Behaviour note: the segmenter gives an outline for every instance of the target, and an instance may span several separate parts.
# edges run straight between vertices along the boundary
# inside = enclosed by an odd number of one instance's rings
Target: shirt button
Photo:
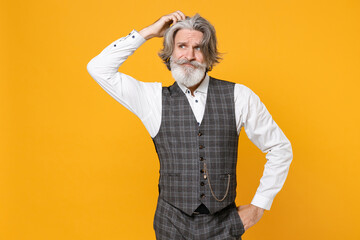
[[[135,38],[134,34],[132,37],[133,38]]]
[[[200,196],[201,198],[205,198],[205,194],[203,192]]]
[[[114,47],[116,47],[116,44],[114,44]]]
[[[203,182],[201,182],[200,185],[203,186],[206,184]]]
[[[195,100],[196,103],[198,103],[198,100]]]

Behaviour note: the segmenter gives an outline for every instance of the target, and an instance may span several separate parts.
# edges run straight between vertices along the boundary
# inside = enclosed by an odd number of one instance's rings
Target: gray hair
[[[164,32],[163,48],[158,54],[165,64],[169,70],[171,70],[170,63],[170,58],[173,52],[174,48],[174,41],[176,33],[180,30],[183,29],[197,30],[203,33],[203,37],[200,48],[205,60],[207,67],[207,71],[211,71],[214,65],[221,59],[220,54],[217,50],[217,42],[215,29],[210,23],[210,22],[203,18],[198,14],[197,14],[190,18],[187,15],[186,19],[178,22],[166,30],[165,34]]]

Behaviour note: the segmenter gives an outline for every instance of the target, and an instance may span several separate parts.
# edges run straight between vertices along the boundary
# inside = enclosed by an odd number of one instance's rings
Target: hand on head
[[[163,16],[161,18],[151,25],[141,30],[139,33],[147,40],[154,37],[163,37],[166,30],[173,24],[177,23],[177,22],[185,19],[187,17],[181,11],[177,11]]]

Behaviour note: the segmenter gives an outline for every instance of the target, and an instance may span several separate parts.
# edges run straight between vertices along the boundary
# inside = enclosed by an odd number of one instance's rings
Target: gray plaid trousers
[[[222,210],[213,214],[205,215],[200,215],[190,216],[160,198],[159,197],[153,224],[157,240],[233,240],[241,240],[241,237],[245,231],[244,226],[236,209],[235,202]]]

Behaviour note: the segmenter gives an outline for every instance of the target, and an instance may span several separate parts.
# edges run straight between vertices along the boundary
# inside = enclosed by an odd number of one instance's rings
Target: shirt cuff
[[[255,195],[251,203],[251,204],[264,209],[269,210],[270,210],[273,200],[274,199],[270,199],[262,196],[258,194],[255,194]]]
[[[146,42],[146,38],[145,40],[135,29],[133,30],[131,30],[133,31],[129,34],[131,39],[134,40],[134,44],[138,46],[140,46],[144,43]]]
[[[117,47],[117,44],[119,44],[122,42],[127,45],[128,44],[130,43],[133,47],[138,48],[144,43],[146,42],[146,39],[145,39],[134,29],[126,36],[119,39],[113,43],[113,47]]]

